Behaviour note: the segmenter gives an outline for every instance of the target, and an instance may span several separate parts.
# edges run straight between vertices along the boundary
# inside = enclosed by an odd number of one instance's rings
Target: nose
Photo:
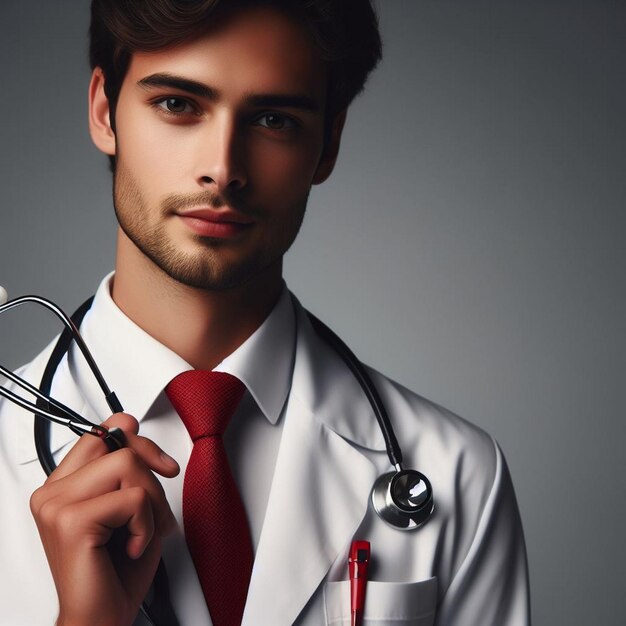
[[[197,180],[201,187],[219,192],[231,192],[243,189],[248,183],[245,153],[245,148],[242,133],[238,132],[237,121],[231,113],[225,111],[214,114],[202,135],[198,152]]]

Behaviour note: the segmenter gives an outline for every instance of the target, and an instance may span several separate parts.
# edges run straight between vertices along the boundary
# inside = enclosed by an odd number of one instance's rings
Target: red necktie
[[[166,388],[167,395],[186,427],[194,444],[184,478],[183,495],[183,518],[186,541],[198,575],[214,626],[239,626],[242,619],[254,557],[247,518],[238,490],[231,473],[222,437],[227,425],[243,395],[245,387],[241,381],[227,373],[197,370],[182,373],[173,379]]]

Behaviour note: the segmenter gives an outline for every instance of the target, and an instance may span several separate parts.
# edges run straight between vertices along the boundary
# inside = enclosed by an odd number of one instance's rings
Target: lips
[[[195,233],[201,236],[206,237],[222,239],[227,239],[234,238],[246,231],[252,226],[253,222],[250,218],[236,211],[229,209],[218,210],[210,208],[199,208],[177,213],[182,222]]]

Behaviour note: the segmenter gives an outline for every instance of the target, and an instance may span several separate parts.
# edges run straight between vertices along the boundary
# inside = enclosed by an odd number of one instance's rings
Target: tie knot
[[[219,436],[223,434],[245,391],[245,385],[237,378],[227,373],[201,370],[191,370],[178,375],[167,385],[166,392],[172,404],[181,418],[194,442],[201,437]]]

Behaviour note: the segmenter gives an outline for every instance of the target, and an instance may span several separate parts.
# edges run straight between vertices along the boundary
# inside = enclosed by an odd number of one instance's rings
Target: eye
[[[154,105],[163,110],[169,113],[176,114],[195,113],[195,109],[190,102],[183,98],[177,97],[167,97],[155,102]]]
[[[297,127],[297,123],[291,117],[277,113],[265,113],[255,119],[255,123],[263,127],[273,130],[289,130]]]

